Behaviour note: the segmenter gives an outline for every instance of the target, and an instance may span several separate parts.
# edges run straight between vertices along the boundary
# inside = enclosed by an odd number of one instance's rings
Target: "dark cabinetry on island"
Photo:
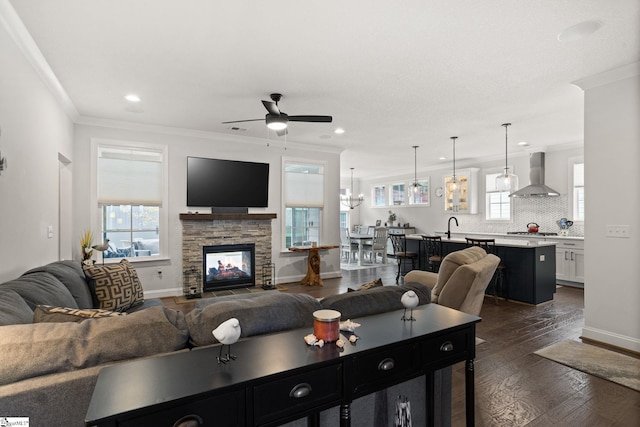
[[[501,258],[501,262],[506,266],[503,289],[499,296],[512,300],[532,304],[538,304],[552,300],[556,287],[556,270],[555,245],[548,242],[537,244],[510,242],[498,242],[496,244],[496,255]],[[443,255],[466,248],[467,244],[464,239],[443,239]],[[421,269],[426,269],[426,264],[423,259],[424,253],[421,240],[413,239],[407,239],[407,246],[421,255],[419,264]]]

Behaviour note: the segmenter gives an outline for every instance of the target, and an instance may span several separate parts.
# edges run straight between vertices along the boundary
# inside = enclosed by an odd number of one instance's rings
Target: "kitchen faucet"
[[[457,218],[452,216],[453,217],[450,217],[448,221],[447,236],[448,239],[451,239],[451,233],[450,228],[451,224],[451,220],[455,220],[456,227],[457,226],[459,226]]]

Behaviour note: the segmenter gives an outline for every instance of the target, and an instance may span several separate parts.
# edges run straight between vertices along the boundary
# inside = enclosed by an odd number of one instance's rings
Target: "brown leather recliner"
[[[449,253],[443,260],[438,273],[416,270],[412,270],[404,276],[404,283],[415,282],[424,284],[431,288],[431,302],[436,303],[474,315],[479,315],[483,303],[485,290],[489,284],[501,259],[493,254],[488,254],[485,250],[479,247],[470,247],[465,249]]]

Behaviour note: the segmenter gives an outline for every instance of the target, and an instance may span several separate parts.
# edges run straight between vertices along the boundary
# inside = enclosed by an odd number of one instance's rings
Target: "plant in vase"
[[[93,236],[91,231],[85,231],[81,237],[80,242],[82,253],[82,262],[86,264],[92,264],[92,257],[93,253],[92,244]]]
[[[389,212],[388,222],[389,226],[393,226],[393,224],[396,220],[397,219],[396,215],[393,211],[389,210],[388,212]]]

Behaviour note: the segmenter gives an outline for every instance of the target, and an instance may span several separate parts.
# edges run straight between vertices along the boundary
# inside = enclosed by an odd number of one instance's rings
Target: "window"
[[[405,205],[405,199],[406,195],[405,188],[405,183],[399,184],[391,184],[390,195],[391,204],[395,206]]]
[[[489,173],[485,175],[486,179],[486,207],[485,211],[487,220],[496,220],[505,221],[511,219],[511,207],[509,195],[509,192],[502,192],[497,190],[496,181],[497,176],[501,174],[501,173]]]
[[[386,185],[377,185],[372,187],[372,206],[386,206]]]
[[[339,218],[340,224],[340,228],[345,228],[350,229],[350,216],[348,211],[341,211],[340,214],[340,220]]]
[[[572,196],[572,200],[571,202],[574,221],[584,221],[585,217],[584,170],[584,162],[580,159],[570,160],[572,166],[572,188],[570,192]]]
[[[122,143],[110,142],[97,144],[97,204],[99,208],[100,227],[102,240],[109,239],[109,248],[104,254],[105,258],[140,257],[156,257],[162,254],[166,224],[166,220],[162,206],[166,190],[166,174],[165,169],[166,147],[130,146]]]
[[[429,179],[418,180],[417,191],[414,191],[414,187],[413,182],[409,187],[409,201],[410,205],[421,205],[428,206],[430,205],[429,192]]]
[[[320,243],[323,210],[324,204],[324,165],[285,160],[284,165],[284,201],[285,215],[284,240],[286,247],[301,246],[309,246],[313,243]]]

